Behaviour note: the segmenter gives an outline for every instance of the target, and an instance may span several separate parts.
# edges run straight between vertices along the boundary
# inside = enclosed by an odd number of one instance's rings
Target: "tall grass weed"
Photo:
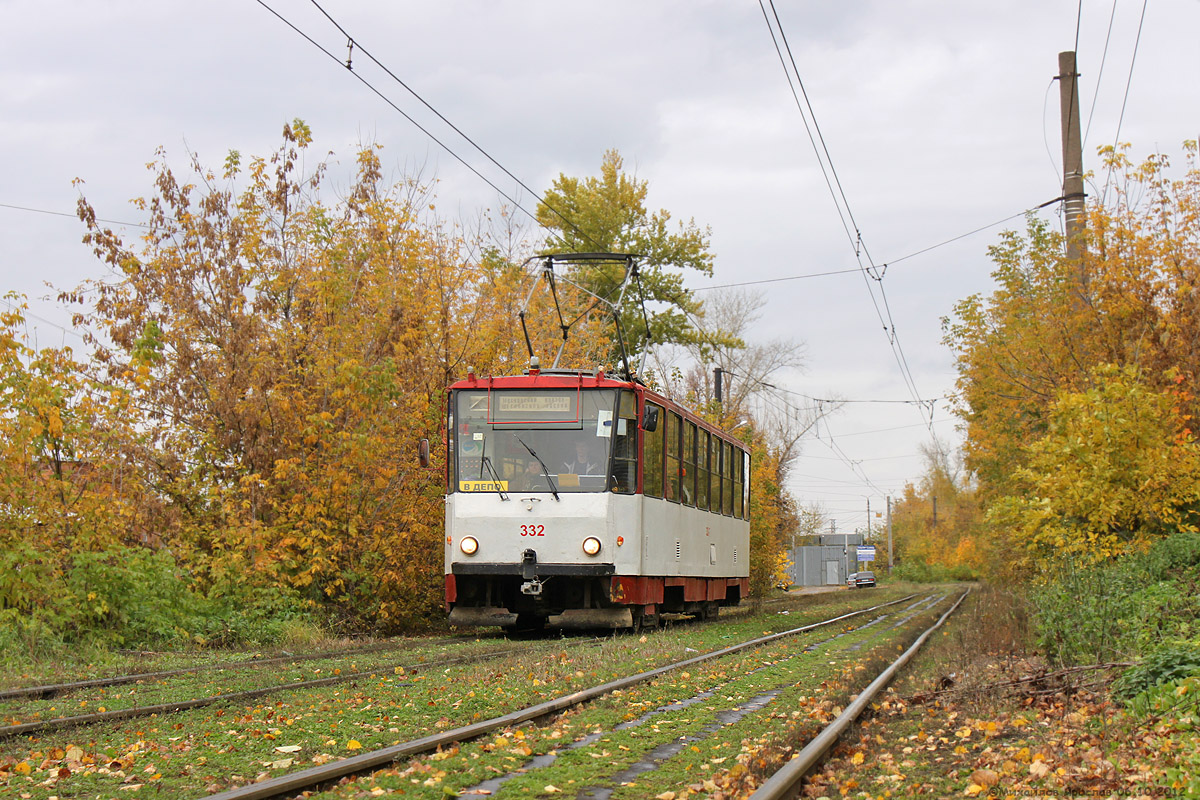
[[[67,652],[114,649],[179,649],[212,646],[260,646],[294,636],[300,627],[319,628],[310,604],[290,590],[235,582],[202,588],[168,551],[125,547],[98,552],[75,553],[56,559],[24,543],[0,553],[0,660],[45,660]]]
[[[1143,553],[1129,555],[1117,561],[1082,569],[1065,560],[1046,575],[1030,595],[1036,611],[1042,649],[1058,664],[1069,665],[1138,660],[1171,643],[1200,641],[1200,595],[1196,589],[1200,576],[1200,533],[1181,532],[1159,541]]]

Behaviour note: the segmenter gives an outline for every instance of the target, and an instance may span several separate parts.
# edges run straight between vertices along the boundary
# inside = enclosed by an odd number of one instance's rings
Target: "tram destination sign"
[[[554,413],[561,414],[570,413],[572,397],[567,395],[521,394],[504,393],[498,395],[498,409],[502,414],[513,413]]]
[[[558,424],[579,422],[579,389],[572,390],[526,391],[500,390],[491,393],[489,407],[489,422],[496,424]]]

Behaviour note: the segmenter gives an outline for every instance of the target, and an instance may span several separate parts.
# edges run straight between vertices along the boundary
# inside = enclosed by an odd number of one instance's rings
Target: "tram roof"
[[[492,376],[479,376],[471,375],[450,385],[449,389],[514,388],[535,388],[556,389],[581,387],[586,388],[644,388],[641,384],[608,374],[602,371],[586,370],[545,369],[541,370],[528,370],[520,375]]]

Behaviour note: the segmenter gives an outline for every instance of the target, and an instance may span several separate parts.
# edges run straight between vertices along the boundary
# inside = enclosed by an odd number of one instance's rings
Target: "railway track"
[[[255,669],[313,661],[350,658],[358,655],[415,649],[429,642],[419,641],[408,641],[400,643],[382,643],[334,651],[326,651],[205,664],[180,669],[140,672],[83,680],[0,689],[0,703],[24,699],[48,699],[85,690],[100,689],[125,685],[164,681],[168,679],[214,671],[229,672]],[[487,632],[468,636],[443,637],[435,640],[439,646],[476,641],[481,639],[502,638],[503,634]],[[749,606],[725,610],[723,617],[742,615],[750,612]],[[761,602],[762,607],[774,607],[787,602],[777,597]]]
[[[578,647],[579,639],[541,639],[475,664],[423,663],[419,672],[393,674],[376,665],[346,677],[347,685],[287,692],[264,700],[223,698],[215,708],[160,714],[140,721],[74,727],[79,719],[31,734],[0,739],[0,794],[22,792],[33,800],[67,796],[112,796],[141,788],[166,796],[187,797],[299,775],[305,767],[353,764],[350,759],[424,740],[429,747],[392,755],[393,761],[334,779],[325,795],[363,796],[363,786],[433,800],[443,800],[440,782],[461,792],[504,771],[550,773],[560,787],[575,782],[560,772],[578,761],[600,767],[635,754],[650,760],[636,769],[652,769],[647,779],[677,790],[667,771],[653,772],[655,759],[670,758],[667,752],[641,753],[643,743],[687,719],[720,713],[723,724],[754,725],[786,708],[797,708],[795,691],[747,693],[746,680],[777,681],[779,665],[794,661],[825,678],[870,655],[871,649],[895,655],[896,625],[927,610],[938,598],[882,588],[869,608],[855,607],[874,598],[861,592],[727,616],[716,622],[669,627],[653,633],[607,636],[593,647]],[[140,701],[171,698],[198,685],[187,678],[147,689]],[[487,723],[493,717],[503,726],[448,745],[441,735]],[[705,739],[701,732],[688,730],[688,753],[739,733],[736,727]],[[545,783],[531,784],[518,773],[500,795],[540,794]],[[564,697],[591,694],[599,686],[599,693],[559,712],[546,705]],[[65,710],[77,707],[80,694],[43,703]],[[522,712],[541,706],[548,708],[536,724],[525,724]],[[834,698],[834,690],[823,686],[809,688],[811,698]],[[611,688],[628,675],[635,677],[627,688]],[[607,731],[617,731],[618,742],[609,742]],[[647,796],[627,789],[626,798]],[[228,688],[253,687],[225,682]],[[541,761],[558,762],[542,770]]]
[[[314,767],[297,771],[212,795],[215,800],[260,800],[314,790],[349,777],[389,768],[402,759],[439,750],[477,739],[495,731],[511,728],[558,714],[606,696],[618,695],[640,685],[651,683],[673,674],[688,675],[687,670],[733,656],[773,645],[798,635],[867,615],[912,600],[915,594],[900,599],[839,615],[807,625],[750,639],[731,646],[688,658],[529,706],[507,714]],[[885,612],[856,628],[866,632],[889,616],[901,616],[911,611],[908,620],[936,601],[932,596],[899,611]],[[752,713],[770,703],[770,698],[758,697],[738,708],[740,713]],[[843,632],[807,646],[809,650],[847,635]],[[489,794],[494,790],[474,787],[464,793]],[[571,746],[576,749],[593,743],[585,737]],[[702,693],[680,703],[694,703],[696,697],[712,698],[712,690],[706,695]]]
[[[429,660],[384,664],[368,669],[354,670],[317,679],[281,683],[265,687],[155,704],[143,705],[124,709],[40,720],[0,727],[0,740],[23,735],[39,735],[54,731],[75,728],[102,723],[165,715],[214,705],[246,702],[282,692],[319,688],[359,680],[373,673],[399,670],[414,675],[427,670],[500,658],[522,651],[523,647],[506,647],[480,653]]]
[[[969,589],[927,629],[897,658],[882,671],[834,721],[830,723],[797,754],[757,789],[751,796],[751,800],[783,800],[797,796],[804,777],[820,761],[842,733],[859,717],[872,701],[913,657],[927,640],[950,616],[966,598]]]
[[[134,673],[77,681],[6,689],[0,690],[0,702],[25,698],[47,699],[64,694],[88,689],[103,688],[149,681],[158,681],[180,676],[212,671],[255,669],[272,666],[317,660],[343,658],[363,654],[413,649],[420,646],[422,642],[403,642],[399,643],[382,643],[341,650],[289,655],[260,659],[256,658],[243,661],[213,663],[171,670]],[[463,636],[440,639],[436,642],[441,645],[456,642],[468,642],[487,636]]]
[[[165,715],[217,705],[243,703],[286,691],[322,688],[361,679],[373,673],[398,669],[412,674],[453,665],[475,663],[520,652],[523,646],[500,648],[471,656],[449,657],[417,661],[391,662],[335,670],[336,674],[305,680],[300,679],[231,692],[220,691],[201,697],[191,697],[163,702],[137,703],[134,707],[44,718],[41,709],[26,710],[18,706],[5,708],[4,704],[17,700],[43,700],[101,689],[101,695],[88,695],[85,699],[103,707],[103,690],[118,686],[155,684],[177,678],[209,672],[234,673],[320,660],[345,661],[358,656],[416,649],[424,642],[405,642],[400,644],[386,643],[340,651],[329,651],[246,661],[201,665],[190,668],[131,674],[71,682],[24,687],[0,691],[0,718],[28,720],[0,726],[0,740],[25,735],[38,735],[108,722],[117,722]],[[436,641],[438,647],[496,637],[500,634],[448,637]],[[599,638],[575,640],[585,642],[598,642]]]

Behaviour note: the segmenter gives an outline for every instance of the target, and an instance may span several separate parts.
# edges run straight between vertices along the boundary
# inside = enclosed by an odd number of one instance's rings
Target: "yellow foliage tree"
[[[431,204],[424,188],[413,182],[385,183],[377,148],[364,148],[357,157],[357,174],[343,201],[329,207],[320,198],[324,166],[302,175],[299,166],[312,135],[299,120],[285,128],[281,149],[244,167],[238,153],[231,153],[220,176],[194,162],[192,183],[181,181],[161,156],[154,169],[156,196],[138,204],[149,213],[149,229],[136,249],[99,224],[86,200],[79,204],[89,243],[121,280],[93,284],[75,298],[96,298],[86,319],[105,331],[95,353],[114,381],[129,381],[146,433],[146,445],[134,456],[169,507],[160,521],[171,543],[213,585],[248,578],[291,585],[317,603],[333,604],[358,617],[393,625],[426,618],[439,602],[443,477],[439,447],[431,469],[417,467],[416,442],[444,427],[444,386],[468,364],[509,372],[515,359],[508,303],[521,271],[495,256],[472,264],[461,236],[421,217]]]
[[[130,424],[134,412],[127,392],[88,377],[86,367],[75,360],[70,347],[32,349],[23,336],[25,304],[12,296],[13,310],[0,313],[0,451],[0,533],[8,543],[30,540],[48,552],[97,549],[116,543],[142,544],[150,532],[137,519],[138,496],[145,489],[124,459],[124,453],[138,436]]]
[[[978,573],[985,565],[984,554],[979,542],[981,517],[975,488],[961,472],[953,468],[948,454],[938,445],[925,448],[926,471],[918,484],[908,483],[893,508],[893,529],[895,557],[903,572],[921,573],[927,568],[941,568],[961,576]]]
[[[1162,393],[1145,384],[1134,369],[1108,365],[1095,369],[1093,385],[1083,392],[1063,393],[1051,408],[1048,434],[1027,446],[1028,461],[1014,476],[1023,490],[1002,498],[991,508],[992,521],[1010,531],[1028,557],[1047,562],[1060,555],[1070,557],[1078,564],[1096,563],[1146,546],[1153,538],[1181,530],[1195,531],[1200,520],[1200,449],[1181,413],[1180,402],[1190,399],[1182,388]]]
[[[978,294],[957,304],[953,318],[944,321],[945,340],[957,352],[961,415],[967,423],[966,463],[978,478],[981,495],[992,520],[1006,522],[994,529],[996,561],[1037,566],[1015,558],[1057,543],[1091,559],[1109,555],[1183,520],[1189,475],[1157,476],[1146,458],[1164,453],[1176,422],[1186,426],[1200,408],[1191,390],[1200,371],[1200,300],[1194,288],[1200,283],[1200,171],[1195,140],[1183,143],[1184,169],[1174,171],[1167,156],[1155,155],[1136,167],[1118,150],[1104,151],[1116,199],[1109,205],[1090,204],[1081,264],[1067,263],[1060,236],[1030,217],[1025,236],[1007,232],[992,250],[997,288],[987,299]],[[1099,431],[1078,418],[1084,409],[1117,402],[1114,391],[1147,413],[1168,400],[1178,409],[1165,428],[1150,430],[1142,421],[1127,428],[1110,419]],[[1150,481],[1141,500],[1156,504],[1156,510],[1134,503],[1131,495],[1118,504],[1104,492],[1125,496],[1114,474],[1083,469],[1093,488],[1087,491],[1079,484],[1084,457],[1071,436],[1082,437],[1099,447],[1096,458]],[[1098,504],[1087,514],[1079,500]],[[1040,506],[1031,505],[1030,491],[1036,492]],[[1160,477],[1175,486],[1155,484]],[[1112,449],[1121,441],[1122,456]]]

